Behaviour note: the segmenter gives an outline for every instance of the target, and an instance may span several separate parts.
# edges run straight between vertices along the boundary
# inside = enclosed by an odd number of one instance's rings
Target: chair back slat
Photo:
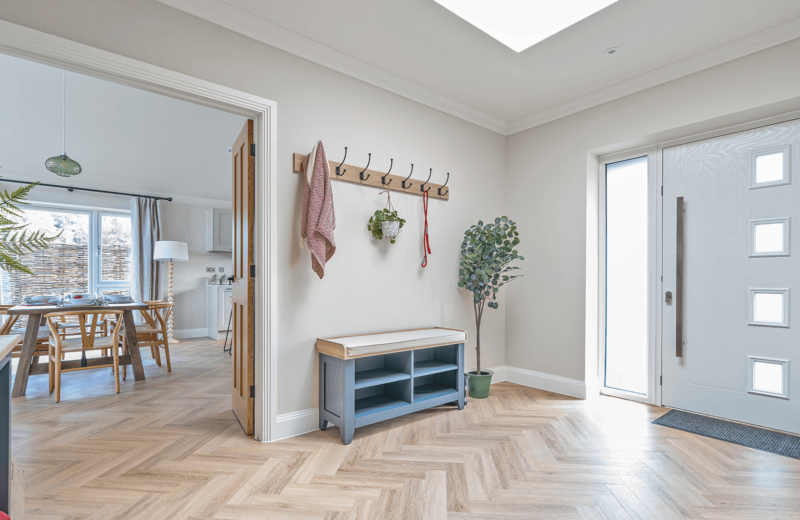
[[[64,318],[77,318],[82,348],[82,350],[93,350],[99,329],[98,324],[103,322],[107,314],[118,317],[117,324],[114,330],[115,337],[120,327],[123,311],[97,310],[91,310],[89,311],[81,311],[49,313],[44,316],[46,320],[52,336],[59,345],[63,339],[58,330],[58,323],[62,323]]]
[[[10,305],[0,305],[0,316],[5,316],[5,319],[0,327],[0,335],[7,335],[11,333],[11,330],[19,318],[19,315],[8,316],[7,310],[14,306]]]

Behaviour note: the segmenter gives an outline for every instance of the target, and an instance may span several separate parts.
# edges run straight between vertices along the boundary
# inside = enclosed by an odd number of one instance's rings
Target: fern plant
[[[23,218],[23,212],[20,207],[28,204],[25,200],[33,188],[40,183],[36,182],[21,187],[10,193],[6,190],[0,191],[0,269],[10,272],[18,271],[33,275],[31,270],[14,256],[18,256],[43,250],[61,235],[49,236],[39,231],[30,232],[26,229],[28,225],[19,223],[14,219]]]

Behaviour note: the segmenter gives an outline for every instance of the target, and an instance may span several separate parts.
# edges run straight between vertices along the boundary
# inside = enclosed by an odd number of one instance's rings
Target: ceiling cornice
[[[243,35],[375,86],[503,135],[507,135],[507,122],[409,81],[299,34],[241,10],[220,0],[156,0],[161,3],[195,16]]]
[[[509,123],[507,135],[511,135],[629,95],[757,52],[800,38],[800,17],[746,37],[678,61],[543,111]]]
[[[800,18],[795,19],[659,68],[548,109],[514,121],[508,122],[428,89],[261,18],[252,15],[220,0],[156,0],[159,2],[266,44],[456,117],[504,135],[514,134],[703,70],[800,38]]]

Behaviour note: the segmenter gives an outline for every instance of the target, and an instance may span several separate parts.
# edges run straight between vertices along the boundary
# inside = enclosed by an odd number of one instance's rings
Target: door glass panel
[[[755,253],[772,253],[783,252],[784,248],[783,238],[784,236],[784,224],[781,222],[774,223],[755,224],[755,244],[754,249]]]
[[[783,364],[755,361],[753,364],[753,389],[758,391],[767,392],[775,394],[783,394]]]
[[[126,215],[101,215],[101,253],[100,257],[101,269],[101,281],[130,281],[131,261],[131,218]]]
[[[779,324],[784,322],[784,302],[782,293],[763,293],[755,292],[753,304],[753,321],[759,323],[772,323]]]
[[[606,165],[606,296],[605,386],[641,394],[647,394],[648,386],[648,278],[648,207],[647,156]]]
[[[756,158],[756,184],[780,181],[785,177],[783,172],[784,162],[783,152],[779,152],[766,155],[761,155]]]

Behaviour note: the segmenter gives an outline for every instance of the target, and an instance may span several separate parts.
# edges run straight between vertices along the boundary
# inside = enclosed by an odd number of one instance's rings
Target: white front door
[[[800,299],[800,234],[798,212],[800,122],[794,121],[663,149],[663,266],[662,405],[670,407],[800,434]]]

